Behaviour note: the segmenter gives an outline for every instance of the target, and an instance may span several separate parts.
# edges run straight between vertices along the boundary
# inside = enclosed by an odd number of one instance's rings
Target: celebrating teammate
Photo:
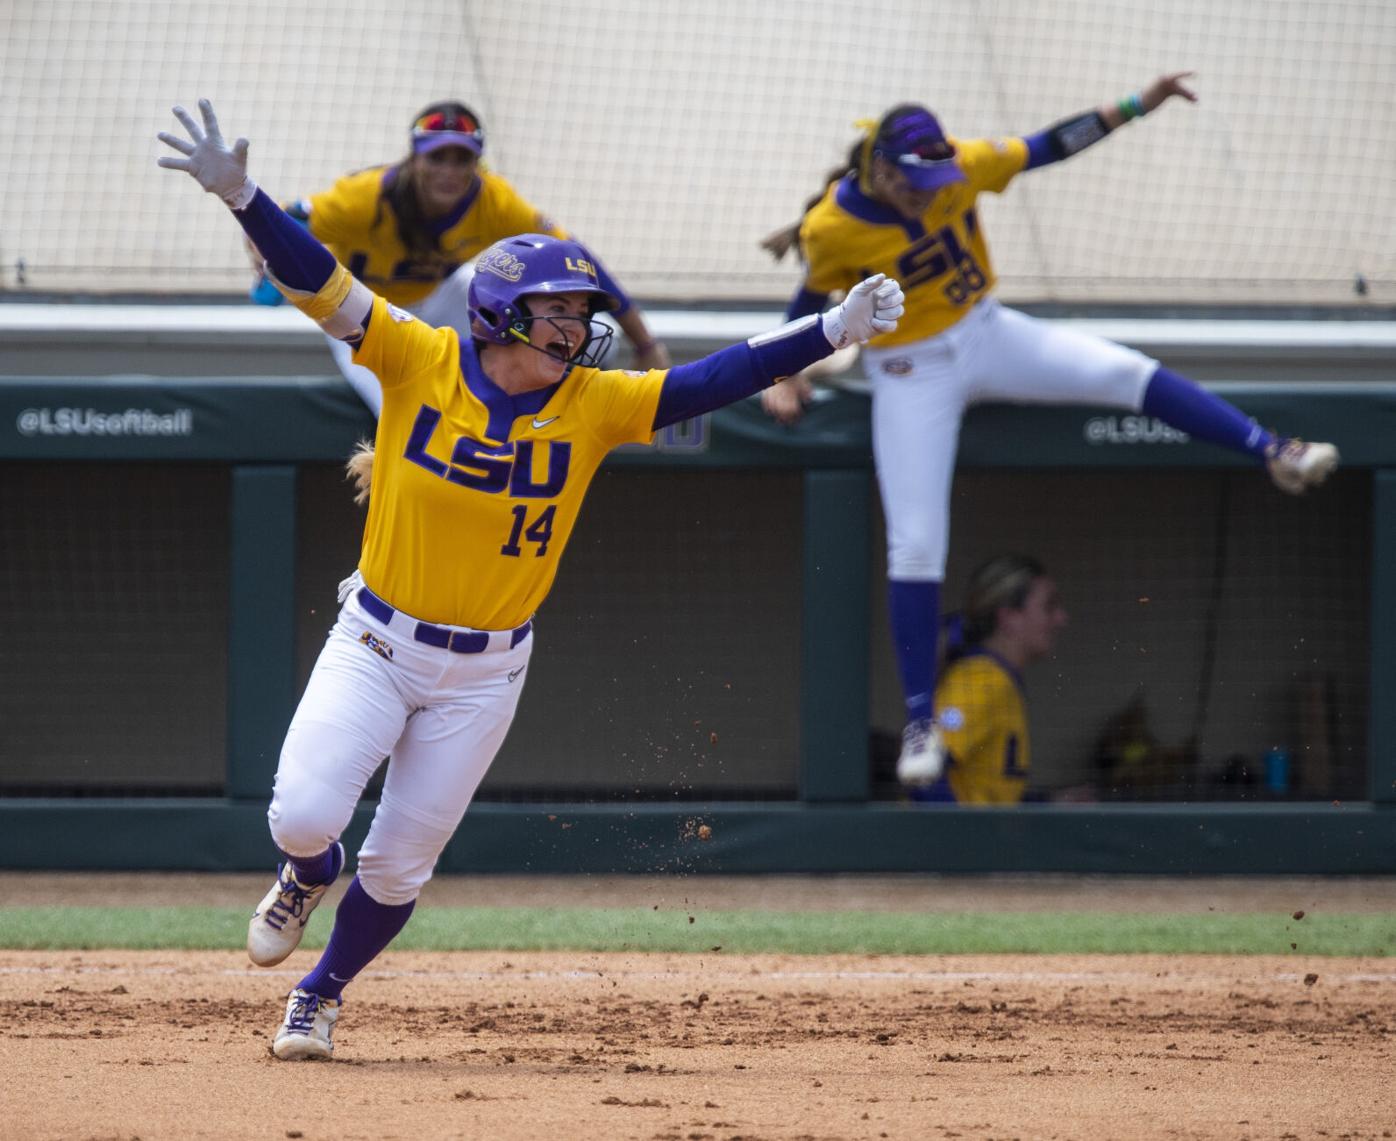
[[[462,103],[448,101],[431,104],[417,115],[410,128],[410,152],[395,164],[374,166],[342,177],[327,190],[296,201],[289,208],[353,275],[380,295],[434,327],[454,327],[464,338],[469,336],[468,302],[469,262],[497,240],[523,233],[540,233],[567,239],[569,233],[530,204],[502,176],[481,166],[486,134],[478,116]],[[618,302],[611,315],[632,343],[636,369],[664,368],[670,364],[666,347],[653,337],[642,314],[594,256],[588,256],[606,289]],[[382,400],[378,378],[368,369],[352,362],[348,344],[329,337],[330,350],[346,379],[376,416]],[[254,244],[249,247],[260,273],[262,259]],[[281,296],[273,290],[272,304]]]
[[[959,633],[947,655],[948,665],[937,684],[935,706],[945,751],[945,770],[933,784],[911,788],[912,799],[982,805],[1019,803],[1026,791],[1031,761],[1023,669],[1051,652],[1057,633],[1066,625],[1067,617],[1055,584],[1039,561],[1025,555],[1001,555],[984,562],[972,572],[966,587],[964,609],[958,617]]]
[[[1276,436],[1201,387],[1135,350],[1004,308],[991,295],[995,279],[975,202],[980,192],[1002,192],[1017,174],[1071,157],[1173,97],[1196,100],[1181,73],[1162,76],[1142,91],[1024,137],[960,140],[949,138],[932,112],[917,104],[900,104],[865,126],[865,134],[799,223],[763,242],[777,258],[798,239],[807,273],[787,311],[787,321],[820,310],[832,292],[849,289],[870,273],[896,275],[906,292],[907,315],[895,331],[873,339],[864,355],[871,381],[874,455],[887,527],[890,616],[907,714],[897,775],[913,786],[933,782],[943,768],[943,744],[933,718],[936,634],[949,527],[949,496],[960,422],[966,407],[974,402],[1079,403],[1124,408],[1158,418],[1198,439],[1256,457],[1283,491],[1297,494],[1324,481],[1339,461],[1333,445]],[[762,396],[767,410],[785,421],[799,415],[804,381],[797,376]]]
[[[367,782],[385,755],[389,760],[382,796],[322,957],[292,991],[272,1049],[282,1059],[328,1058],[343,988],[400,932],[514,718],[533,641],[533,614],[547,595],[589,482],[608,450],[622,443],[647,441],[655,430],[743,398],[843,347],[893,330],[903,309],[899,284],[878,274],[854,286],[839,307],[667,371],[623,372],[596,369],[611,331],[594,316],[617,305],[582,246],[535,233],[502,240],[483,252],[468,290],[471,337],[431,327],[369,290],[246,176],[246,139],[226,145],[209,102],[201,101],[202,127],[181,107],[173,110],[190,137],[159,133],[181,156],[159,158],[160,166],[186,171],[230,207],[282,291],[383,381],[383,405],[377,432],[378,459],[358,573],[345,586],[343,605],[286,735],[268,815],[272,837],[287,859],[249,924],[248,954],[259,966],[280,963],[298,946],[305,922],[345,863],[340,837]]]

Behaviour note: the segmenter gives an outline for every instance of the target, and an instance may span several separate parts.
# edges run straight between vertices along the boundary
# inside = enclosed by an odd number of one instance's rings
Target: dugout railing
[[[793,581],[795,603],[768,584],[711,621],[710,643],[665,648],[662,619],[638,636],[632,658],[686,662],[674,689],[641,693],[632,709],[611,693],[593,726],[621,726],[601,747],[623,753],[627,726],[652,737],[616,759],[607,786],[567,780],[567,757],[578,750],[568,710],[524,709],[519,727],[531,753],[553,751],[531,792],[492,774],[497,793],[476,803],[441,861],[444,871],[979,871],[1376,873],[1396,865],[1396,385],[1381,380],[1389,350],[1359,324],[1349,363],[1361,380],[1300,381],[1333,360],[1333,344],[1289,345],[1290,371],[1275,382],[1217,382],[1216,387],[1264,424],[1302,425],[1306,435],[1341,443],[1346,487],[1338,498],[1312,497],[1293,510],[1354,512],[1344,577],[1332,583],[1364,624],[1355,641],[1361,756],[1336,795],[1029,804],[1015,809],[965,810],[880,799],[869,749],[879,546],[865,397],[842,392],[818,403],[797,430],[775,427],[749,402],[612,457],[601,478],[661,480],[665,504],[684,480],[693,504],[704,500],[704,479],[725,479],[726,503],[749,499],[738,531],[708,530],[704,563],[741,569],[744,558]],[[351,444],[372,426],[343,382],[325,375],[55,376],[40,368],[0,379],[0,468],[5,474],[6,741],[0,748],[0,867],[262,869],[273,856],[263,818],[278,748],[326,615],[324,577],[351,550],[356,517],[335,471]],[[1041,482],[1066,476],[1118,485],[1122,476],[1242,471],[1236,457],[1099,410],[985,407],[970,414],[961,439],[960,467]],[[79,709],[104,676],[114,680],[110,722],[147,725],[142,755],[166,751],[157,771],[182,773],[180,749],[209,757],[207,779],[175,780],[154,791],[121,781],[122,742],[84,721]],[[610,553],[605,534],[594,535],[598,574],[660,616],[683,601],[681,575],[627,578],[615,568],[648,542],[642,528]],[[707,650],[733,642],[732,630],[746,633],[731,669],[781,680],[769,711],[729,696]],[[122,531],[142,509],[141,544],[181,550],[150,584],[120,583],[122,562],[144,566]],[[116,770],[60,782],[32,759],[66,731],[90,764]],[[147,678],[142,635],[196,612],[195,635],[161,634],[189,656],[168,658]],[[45,353],[11,334],[0,348],[9,372],[59,353],[100,351],[71,336]],[[1264,350],[1215,347],[1219,370],[1247,376]],[[199,335],[179,330],[151,339],[166,364]],[[645,774],[639,753],[673,750],[682,742],[682,763]],[[641,702],[703,686],[710,691],[657,712]],[[231,352],[203,354],[202,371],[244,364]],[[732,579],[717,575],[700,587],[714,600],[732,595]],[[703,757],[720,752],[728,783],[704,775]],[[625,650],[610,645],[590,660],[598,675]],[[192,489],[192,500],[166,518],[161,504]],[[137,610],[129,626],[107,623],[112,607]],[[685,723],[656,745],[653,724]],[[64,565],[62,550],[85,551],[79,570]],[[303,336],[288,331],[287,351],[310,351]],[[566,582],[582,540],[581,529],[559,579]],[[585,656],[588,615],[580,615],[575,635]],[[757,776],[737,779],[748,746]],[[682,530],[688,520],[658,518],[656,529]],[[320,581],[307,603],[306,565]],[[615,517],[633,519],[635,505],[619,502]],[[1304,515],[1276,516],[1278,533]],[[1090,499],[1064,509],[1089,516]],[[1330,571],[1315,568],[1319,594]]]

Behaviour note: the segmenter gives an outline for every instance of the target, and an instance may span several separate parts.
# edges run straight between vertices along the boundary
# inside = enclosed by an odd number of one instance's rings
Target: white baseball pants
[[[906,581],[943,580],[948,546],[950,495],[960,425],[966,407],[981,402],[1088,404],[1138,411],[1157,362],[1136,350],[1008,309],[992,298],[984,300],[947,332],[907,346],[865,350],[865,364],[872,382],[872,430],[875,461],[887,527],[889,579]]]
[[[365,611],[351,592],[319,658],[284,741],[268,816],[273,839],[288,855],[309,857],[324,851],[342,835],[368,782],[385,756],[389,758],[381,800],[358,858],[357,873],[367,893],[380,904],[399,905],[415,899],[460,822],[507,733],[520,698],[533,641],[531,632],[510,649],[508,632],[492,632],[488,651],[464,654],[414,641],[415,620],[397,611],[386,625]]]

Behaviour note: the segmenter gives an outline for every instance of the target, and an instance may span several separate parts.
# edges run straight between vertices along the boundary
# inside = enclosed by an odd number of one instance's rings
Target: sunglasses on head
[[[899,164],[920,167],[931,166],[954,160],[956,156],[956,149],[947,139],[921,144],[911,151],[900,154],[895,158]]]
[[[412,133],[416,136],[444,131],[478,136],[481,132],[479,124],[472,118],[458,114],[438,111],[422,116],[413,124]]]

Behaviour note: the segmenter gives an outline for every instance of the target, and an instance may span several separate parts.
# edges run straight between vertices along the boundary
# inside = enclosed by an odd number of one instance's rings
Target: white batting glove
[[[826,337],[835,349],[842,349],[853,343],[866,344],[871,337],[894,330],[904,311],[904,295],[898,281],[877,273],[853,287],[840,305],[822,315],[823,329]]]
[[[159,132],[157,137],[187,158],[161,157],[156,161],[160,167],[185,171],[197,180],[205,191],[218,195],[231,209],[240,210],[255,196],[256,184],[246,175],[248,139],[238,138],[230,148],[224,140],[211,104],[207,99],[200,99],[199,105],[204,125],[202,129],[183,107],[175,106],[172,110],[189,134],[189,140],[164,132]]]

